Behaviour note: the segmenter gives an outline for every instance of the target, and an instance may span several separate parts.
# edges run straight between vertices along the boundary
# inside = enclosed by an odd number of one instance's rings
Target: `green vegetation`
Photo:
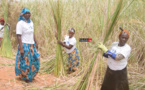
[[[2,44],[2,46],[0,50],[1,56],[6,56],[4,57],[12,58],[13,52],[12,54],[12,49],[10,37],[9,32],[8,26],[5,26],[4,31],[3,39]],[[5,25],[7,22],[9,9],[9,5],[8,0],[3,0],[1,1],[2,5],[2,10],[4,17],[5,21]]]
[[[62,24],[61,26],[62,22],[62,19],[61,21],[62,15],[62,10],[61,6],[62,8],[61,3],[62,2],[58,1],[56,2],[50,2],[51,4],[50,3],[52,11],[53,15],[52,15],[54,19],[55,24],[57,31],[57,39],[60,40],[61,38],[61,28]],[[54,75],[58,75],[57,76],[61,75],[65,75],[64,64],[63,63],[63,59],[61,45],[59,44],[57,44],[56,55],[55,63],[54,70]]]
[[[108,48],[113,42],[118,41],[118,34],[120,33],[119,26],[129,31],[130,35],[128,43],[132,48],[132,52],[128,61],[128,73],[130,89],[132,90],[136,89],[140,90],[145,89],[145,83],[144,85],[145,79],[145,47],[144,49],[145,43],[144,41],[145,37],[145,13],[144,15],[145,7],[145,1],[143,0],[84,0],[67,0],[60,2],[60,0],[56,1],[43,0],[42,2],[37,0],[34,2],[25,3],[23,2],[14,2],[13,4],[9,4],[8,10],[9,10],[8,18],[5,19],[11,26],[11,31],[10,36],[12,47],[16,54],[17,45],[15,32],[16,28],[16,23],[18,22],[18,18],[21,11],[23,7],[29,8],[31,12],[31,18],[34,23],[35,33],[39,46],[39,50],[41,54],[42,59],[41,60],[41,68],[40,72],[43,71],[47,73],[49,72],[58,76],[65,75],[65,71],[66,55],[63,48],[58,45],[55,36],[55,32],[58,32],[58,40],[63,40],[63,36],[67,34],[70,27],[74,27],[76,31],[75,36],[77,40],[77,48],[79,49],[81,61],[80,59],[81,66],[80,64],[79,70],[77,74],[73,75],[66,76],[69,80],[59,84],[55,85],[55,88],[71,90],[73,86],[74,89],[83,88],[99,89],[101,85],[104,75],[106,68],[106,63],[107,59],[103,58],[101,53],[97,50],[96,46],[98,42],[103,42]],[[93,41],[90,43],[78,42],[80,38],[92,38]],[[2,7],[2,3],[0,6],[0,17],[6,16],[8,15],[3,13]],[[79,80],[86,80],[83,82],[77,80]],[[8,44],[4,44],[5,46]],[[86,75],[85,77],[82,75]],[[52,88],[54,87],[49,87]]]

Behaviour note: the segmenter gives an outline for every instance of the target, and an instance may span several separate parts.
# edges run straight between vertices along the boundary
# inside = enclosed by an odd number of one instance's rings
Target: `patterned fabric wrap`
[[[29,23],[31,22],[31,20],[30,18],[27,20],[23,17],[23,13],[24,15],[27,11],[28,12],[30,13],[29,9],[25,8],[21,11],[20,16],[18,19],[18,21],[23,20],[23,21],[27,21],[28,24]]]
[[[18,46],[17,55],[16,54],[15,68],[15,72],[16,76],[20,76],[21,79],[26,80],[32,81],[38,72],[39,70],[40,65],[39,54],[38,54],[36,49],[35,44],[25,44],[23,43],[24,56],[21,55],[19,51],[20,50],[20,46]]]
[[[79,61],[80,59],[78,53],[78,49],[76,47],[72,52],[68,54],[68,65],[67,65],[69,69],[69,71],[72,71],[77,69],[79,65]]]

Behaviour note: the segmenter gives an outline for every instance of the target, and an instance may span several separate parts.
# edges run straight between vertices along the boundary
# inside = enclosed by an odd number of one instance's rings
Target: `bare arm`
[[[23,45],[21,40],[21,36],[22,35],[18,34],[17,35],[18,42],[20,46],[20,51],[21,55],[24,55]]]
[[[72,45],[67,46],[66,44],[65,44],[62,46],[68,49],[70,49],[74,46]]]
[[[0,30],[4,29],[4,28],[7,24],[9,31],[10,29],[10,25],[8,23],[4,25],[5,26],[0,29]]]
[[[34,34],[34,40],[37,45],[37,41]]]
[[[21,35],[18,34],[17,36],[18,42],[20,46],[20,49],[23,49],[21,38]]]
[[[70,49],[74,46],[72,45],[67,46],[65,43],[65,42],[58,41],[59,44],[64,47],[68,49]]]
[[[37,50],[38,48],[38,46],[37,41],[35,37],[35,36],[34,34],[34,39],[36,46]]]

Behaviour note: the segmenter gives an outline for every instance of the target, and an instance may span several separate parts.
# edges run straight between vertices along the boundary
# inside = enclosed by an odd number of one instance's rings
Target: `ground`
[[[39,72],[39,73],[31,83],[27,83],[21,80],[16,76],[15,75],[15,60],[13,59],[9,59],[2,57],[0,57],[0,90],[70,90],[70,89],[76,82],[78,78],[73,76],[73,75],[77,75],[78,72],[77,72],[73,74],[61,77],[56,77],[52,74],[43,74]],[[145,73],[143,69],[142,71],[144,72],[139,71],[142,70],[138,68],[134,68],[134,66],[130,65],[128,67],[128,73],[130,85],[130,90],[145,90],[145,83],[144,85],[145,79]],[[65,85],[67,86],[64,86]],[[60,88],[57,88],[58,87]]]
[[[14,63],[15,65],[15,60],[5,58],[1,57],[0,58],[0,90],[17,90],[30,89],[28,88],[33,89],[31,88],[35,89],[39,88],[39,89],[51,86],[52,85],[56,82],[56,77],[50,74],[40,74],[40,73],[36,76],[34,81],[30,83],[27,83],[21,80],[17,77],[15,75],[15,68],[13,67],[15,67]]]

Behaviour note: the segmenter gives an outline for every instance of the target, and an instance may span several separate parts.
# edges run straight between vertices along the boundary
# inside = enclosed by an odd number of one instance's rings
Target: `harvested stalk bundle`
[[[13,52],[12,54],[12,49],[10,37],[9,32],[8,26],[5,26],[4,29],[4,33],[2,42],[2,46],[0,50],[1,55],[5,57],[12,58]],[[8,3],[9,5],[8,0],[3,0],[1,1],[2,3],[2,7],[4,15],[5,23],[7,23],[8,13],[8,7],[9,9],[8,5],[9,7]]]
[[[95,65],[95,60],[97,60],[98,49],[97,49],[93,59],[91,62],[91,63],[87,69],[86,69],[84,74],[83,74],[81,78],[78,82],[73,89],[74,90],[91,90],[92,86],[93,83],[92,83],[94,79],[95,75],[96,74],[91,71],[96,71],[97,68],[92,68],[97,66],[93,66]],[[119,2],[117,6],[115,12],[114,10],[113,17],[111,19],[111,23],[109,24],[109,28],[107,29],[107,33],[104,39],[103,43],[105,43],[107,40],[109,36],[113,30],[113,29],[117,22],[116,22],[120,14],[120,12],[122,8],[123,0],[119,0]]]
[[[62,8],[61,3],[62,5],[61,1],[57,0],[58,1],[50,1],[50,3],[52,11],[55,24],[57,32],[57,39],[60,40],[61,38],[61,26],[62,12]],[[57,44],[56,52],[56,56],[54,69],[54,73],[56,76],[65,75],[64,65],[62,51],[61,45]]]

